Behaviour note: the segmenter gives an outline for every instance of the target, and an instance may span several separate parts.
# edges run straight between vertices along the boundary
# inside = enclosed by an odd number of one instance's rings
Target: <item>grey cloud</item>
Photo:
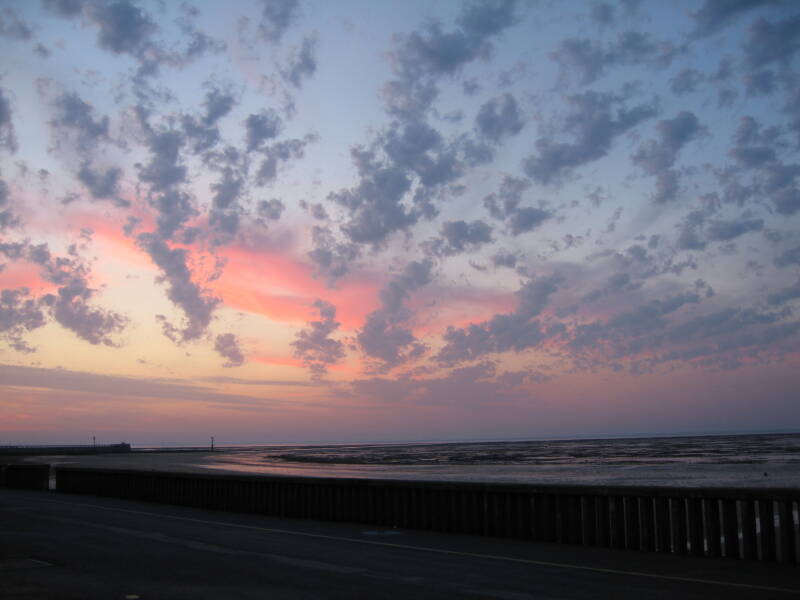
[[[672,328],[668,336],[672,342],[685,342],[697,339],[708,339],[733,334],[754,326],[760,326],[771,325],[779,321],[785,316],[785,312],[763,312],[750,308],[729,307],[710,313],[692,318]]]
[[[623,292],[629,292],[634,291],[640,288],[643,283],[634,281],[630,273],[626,272],[618,272],[609,277],[603,286],[587,294],[583,299],[585,302],[594,302],[604,297],[617,294]],[[634,248],[644,250],[637,246],[629,249],[629,253]]]
[[[692,140],[696,139],[705,131],[694,114],[687,111],[681,111],[675,118],[658,121],[657,128],[659,140],[651,140],[641,145],[636,153],[631,157],[634,164],[638,165],[645,173],[656,176],[656,190],[652,200],[656,203],[665,203],[673,201],[676,197],[679,189],[679,179],[677,171],[671,169],[677,159],[678,154],[683,147]]]
[[[186,114],[181,120],[181,124],[187,137],[192,143],[192,152],[195,154],[201,154],[215,147],[221,140],[219,129],[214,126],[205,126],[197,122],[195,118]]]
[[[793,215],[800,210],[800,189],[795,181],[800,174],[800,164],[790,164],[772,163],[765,166],[761,171],[763,178],[762,183],[764,191],[768,194],[774,205],[777,212],[783,215]]]
[[[303,157],[305,153],[305,149],[308,144],[316,140],[316,136],[312,135],[308,135],[301,139],[296,139],[284,140],[271,145],[262,150],[264,157],[260,165],[256,175],[256,184],[262,186],[268,184],[276,178],[280,165],[294,159],[299,159]]]
[[[315,275],[323,275],[327,280],[329,285],[349,272],[354,262],[360,255],[359,248],[356,244],[338,241],[329,228],[314,225],[311,233],[313,248],[308,254],[315,265],[316,269]]]
[[[413,75],[405,74],[402,79],[389,81],[381,88],[381,94],[386,105],[386,110],[391,116],[402,119],[420,119],[428,110],[438,94],[438,89],[433,81],[426,79],[413,78]]]
[[[327,221],[329,218],[328,214],[324,206],[320,203],[315,203],[309,206],[309,210],[312,216],[316,219],[322,221]]]
[[[749,168],[758,168],[766,164],[776,160],[776,154],[773,148],[765,146],[740,146],[732,149],[730,153],[731,157],[735,159],[740,165]]]
[[[478,82],[474,79],[469,79],[462,82],[462,88],[466,96],[473,96],[480,92],[482,88]]]
[[[123,233],[127,236],[131,236],[136,229],[138,228],[142,221],[142,219],[132,216],[128,216],[125,224],[122,229]]]
[[[181,228],[185,225],[187,221],[198,214],[192,203],[191,198],[188,194],[176,189],[170,189],[162,193],[152,196],[149,200],[150,204],[158,211],[157,222],[157,232],[159,237],[163,239],[170,239]]]
[[[517,22],[516,9],[516,0],[483,0],[479,1],[472,1],[465,4],[457,22],[468,35],[483,39],[500,33]]]
[[[678,72],[675,77],[670,80],[670,88],[673,93],[677,95],[683,95],[691,93],[695,91],[704,78],[703,74],[695,69],[689,68],[685,68]]]
[[[8,186],[4,180],[0,179],[0,234],[6,229],[13,227],[19,224],[19,219],[16,217],[11,208],[4,208],[8,203],[9,197],[10,195]],[[2,267],[0,265],[0,271],[2,271]]]
[[[82,12],[84,4],[83,0],[43,0],[43,4],[46,9],[61,17],[71,17],[78,16]]]
[[[462,220],[444,222],[440,231],[441,237],[434,240],[429,245],[429,250],[434,254],[440,256],[450,256],[479,249],[483,245],[492,242],[492,229],[486,222],[479,220],[468,222]]]
[[[219,53],[224,51],[227,46],[224,42],[215,40],[209,36],[190,27],[186,27],[183,32],[188,36],[189,41],[181,57],[175,62],[180,66],[182,63],[187,64],[209,53]]]
[[[772,4],[777,4],[772,0],[705,0],[700,9],[690,14],[697,24],[693,33],[694,37],[703,37],[714,34],[730,24],[738,17],[746,12]]]
[[[299,8],[299,4],[298,0],[261,0],[262,6],[262,17],[258,29],[260,34],[263,38],[275,43],[279,42],[288,29],[298,17]]]
[[[263,143],[278,136],[284,126],[282,120],[275,110],[270,109],[268,110],[263,110],[258,113],[249,115],[245,121],[246,137],[246,148],[249,153],[262,147]]]
[[[412,293],[431,281],[433,263],[429,260],[413,261],[407,265],[403,272],[389,281],[379,294],[383,306],[368,315],[362,328],[356,336],[357,342],[364,353],[370,358],[380,362],[375,368],[380,371],[386,371],[402,363],[421,356],[426,346],[417,340],[412,331],[406,324],[411,315],[409,310],[404,306],[404,302]]]
[[[157,28],[146,12],[128,0],[118,0],[113,2],[93,4],[89,5],[88,15],[97,25],[99,29],[97,41],[99,46],[116,54],[130,54],[139,58],[147,45],[150,37]]]
[[[98,142],[102,140],[108,140],[109,120],[107,116],[94,120],[94,108],[76,93],[64,93],[57,98],[54,103],[54,118],[49,122],[58,136],[74,134],[76,148],[81,152],[88,152],[94,150]]]
[[[543,184],[556,183],[576,168],[599,159],[608,153],[615,139],[647,119],[651,118],[657,114],[655,107],[647,104],[641,104],[629,109],[624,105],[624,98],[611,94],[590,91],[585,93],[566,97],[566,101],[571,109],[564,122],[563,132],[573,135],[573,143],[566,143],[554,140],[551,135],[539,137],[536,142],[537,153],[528,157],[524,161],[525,172],[536,181]]]
[[[42,299],[42,303],[50,308],[56,321],[66,328],[71,330],[78,336],[94,345],[101,344],[109,346],[117,346],[110,335],[123,331],[129,320],[120,314],[100,308],[93,307],[88,304],[88,300],[94,295],[94,290],[87,287],[86,282],[82,277],[77,277],[58,289],[58,293],[45,295]]]
[[[3,37],[14,40],[26,41],[32,38],[32,31],[30,26],[18,15],[16,11],[9,7],[4,7],[0,13],[0,37]]]
[[[200,154],[211,149],[219,143],[221,138],[217,124],[220,119],[230,113],[236,103],[235,97],[230,93],[223,91],[216,87],[212,87],[206,94],[203,102],[204,114],[198,119],[188,115],[183,116],[181,123],[187,136],[193,143],[193,153]]]
[[[150,19],[146,12],[127,0],[120,0],[106,4],[98,4],[90,5],[89,15],[99,28],[97,35],[97,42],[100,47],[118,54],[125,53],[135,55],[140,52],[150,36],[155,32],[156,26]]]
[[[152,38],[159,28],[147,11],[129,0],[112,0],[100,2],[90,1],[48,1],[44,3],[46,8],[57,15],[68,18],[84,15],[86,21],[97,27],[97,46],[116,55],[129,55],[139,63],[139,68],[136,78],[141,82],[141,77],[157,75],[160,64],[165,64],[177,67],[183,67],[200,57],[210,52],[218,52],[226,48],[224,43],[214,40],[205,34],[196,30],[190,21],[191,11],[187,11],[189,16],[183,15],[177,22],[187,42],[186,46],[179,50],[169,50]]]
[[[652,200],[657,204],[667,203],[673,201],[677,196],[679,189],[679,178],[678,174],[675,170],[669,169],[659,173],[656,177],[656,189]]]
[[[397,167],[377,167],[370,171],[362,173],[362,178],[357,187],[328,195],[330,199],[347,209],[350,217],[342,229],[352,242],[380,247],[393,232],[407,228],[418,220],[418,215],[408,209],[403,203],[403,198],[412,185],[404,170]]]
[[[549,55],[560,65],[562,76],[566,77],[575,72],[579,73],[581,84],[590,84],[603,75],[608,68],[620,65],[635,65],[648,64],[658,66],[668,66],[677,50],[669,43],[665,42],[657,43],[649,34],[633,31],[628,31],[620,34],[615,42],[605,45],[600,41],[587,38],[569,38],[562,41],[556,50]]]
[[[182,182],[186,179],[187,173],[186,167],[180,163],[180,151],[185,142],[184,136],[178,130],[166,130],[159,132],[153,132],[148,136],[147,145],[151,153],[151,161],[140,169],[139,178],[144,182],[149,183],[154,191],[163,191],[171,186]]]
[[[299,49],[295,49],[292,54],[285,69],[281,71],[283,78],[297,88],[301,87],[303,80],[312,77],[317,68],[317,60],[316,55],[317,41],[316,37],[308,36],[304,39]]]
[[[484,47],[482,37],[473,37],[462,31],[444,32],[440,24],[434,23],[429,25],[421,32],[413,32],[404,39],[397,56],[401,63],[403,72],[438,75],[453,74],[465,64],[477,58]]]
[[[570,333],[569,346],[575,352],[595,352],[599,351],[616,358],[637,354],[646,348],[653,348],[659,344],[658,336],[669,327],[670,321],[666,318],[688,304],[698,304],[702,297],[695,291],[676,294],[663,299],[652,300],[631,310],[621,312],[605,322],[597,321],[577,325]]]
[[[721,173],[720,178],[725,185],[725,193],[724,197],[726,201],[737,201],[740,205],[758,196],[766,195],[772,202],[777,212],[783,215],[791,215],[800,210],[800,192],[796,180],[800,173],[800,165],[779,162],[778,151],[786,148],[786,141],[781,139],[783,133],[778,126],[764,127],[752,116],[744,116],[734,136],[734,146],[729,153],[739,166],[754,172],[749,186],[741,185],[730,169]]]
[[[511,233],[516,236],[533,230],[553,216],[552,213],[540,208],[519,206],[522,199],[522,195],[530,186],[530,182],[522,179],[505,176],[497,193],[490,194],[484,198],[483,204],[494,218],[505,221]]]
[[[795,299],[800,298],[800,280],[791,285],[783,288],[777,292],[769,295],[768,302],[772,305],[780,305]]]
[[[46,323],[45,315],[42,310],[40,301],[29,297],[30,291],[28,288],[6,289],[0,291],[0,333],[13,349],[19,352],[29,353],[35,350],[23,340],[25,334],[41,327]]]
[[[612,5],[605,3],[598,3],[593,5],[590,12],[590,16],[594,22],[603,27],[609,27],[615,25],[615,11]]]
[[[524,179],[505,176],[499,190],[496,194],[491,194],[485,197],[483,203],[490,215],[499,220],[506,218],[506,216],[514,212],[518,206],[522,198],[522,194],[531,187],[531,183]]]
[[[744,76],[745,87],[748,95],[754,96],[767,95],[771,94],[777,89],[779,81],[777,76],[773,70],[766,69],[747,72]]]
[[[306,367],[311,371],[313,377],[320,377],[326,374],[329,366],[340,362],[345,356],[344,344],[340,341],[330,337],[338,328],[340,324],[336,320],[336,307],[329,303],[318,299],[314,302],[314,306],[319,312],[320,320],[308,322],[307,327],[298,332],[292,344],[295,356],[301,359]]]
[[[0,379],[2,385],[26,388],[54,390],[61,393],[68,392],[77,392],[83,395],[101,395],[107,402],[108,398],[128,397],[151,398],[160,400],[167,399],[213,402],[228,406],[241,402],[253,403],[262,406],[271,400],[260,397],[218,393],[206,387],[176,380],[133,378],[72,371],[64,369],[53,369],[8,365],[0,365]]]
[[[49,58],[53,54],[50,50],[41,43],[37,43],[34,48],[33,52],[38,56],[43,59]]]
[[[223,365],[224,368],[229,368],[241,366],[245,362],[245,358],[240,346],[238,338],[232,333],[224,333],[216,336],[215,341],[214,348],[217,353],[227,361]]]
[[[222,176],[219,181],[211,184],[210,188],[213,193],[212,200],[213,209],[226,209],[236,204],[237,200],[242,192],[244,181],[234,169],[230,167],[224,167],[222,170]]]
[[[397,50],[394,54],[394,68],[400,79],[388,82],[383,91],[388,103],[390,113],[401,118],[419,118],[428,108],[439,92],[434,81],[440,77],[455,74],[466,64],[480,57],[488,55],[491,50],[490,39],[517,22],[515,14],[516,4],[515,0],[488,0],[466,4],[457,20],[458,28],[446,33],[438,23],[430,24],[421,30],[398,38]]]
[[[747,61],[751,68],[756,69],[761,68],[774,62],[788,64],[800,47],[800,16],[794,16],[783,20],[771,22],[763,18],[756,20],[752,25],[749,31],[749,36],[744,45],[744,49]]]
[[[378,377],[353,381],[352,386],[356,393],[370,399],[380,398],[383,405],[388,402],[407,403],[411,400],[416,403],[437,406],[441,406],[456,401],[460,406],[483,403],[487,397],[499,402],[509,397],[508,384],[489,380],[494,374],[497,368],[491,363],[486,362],[476,365],[453,370],[445,376],[422,379],[407,377],[393,379]]]
[[[444,345],[436,355],[436,360],[442,364],[451,365],[466,361],[477,359],[487,354],[510,351],[519,352],[536,346],[547,337],[547,332],[543,330],[540,322],[535,319],[546,307],[551,297],[558,289],[561,279],[556,275],[526,281],[516,293],[518,304],[516,310],[509,314],[496,314],[490,320],[472,324],[463,328],[448,327],[443,336]]]
[[[285,204],[278,199],[274,198],[267,200],[259,200],[257,206],[257,210],[258,220],[263,223],[270,221],[275,221],[279,220],[285,208]]]
[[[475,125],[480,135],[496,143],[507,137],[515,135],[521,131],[524,125],[516,100],[511,94],[506,93],[483,104],[478,113],[475,120]]]
[[[786,250],[773,261],[776,267],[786,267],[794,265],[800,265],[800,245]]]
[[[707,244],[703,230],[708,219],[716,212],[717,208],[712,203],[701,208],[688,212],[680,225],[681,232],[677,241],[677,245],[679,249],[701,250],[705,248]]]
[[[512,234],[516,236],[533,230],[550,218],[552,217],[552,213],[535,207],[524,207],[516,209],[509,217],[508,222]]]
[[[379,146],[394,163],[405,168],[419,172],[424,170],[430,163],[429,152],[441,147],[443,139],[440,133],[425,122],[416,120],[411,120],[401,123],[394,123],[384,134]],[[364,164],[362,172],[367,168]]]
[[[206,112],[203,118],[204,125],[209,126],[215,125],[220,119],[230,113],[236,103],[235,97],[231,94],[214,87],[207,92],[204,101],[204,105]]]
[[[736,221],[714,221],[710,223],[706,231],[710,240],[717,241],[729,241],[737,238],[749,232],[763,230],[764,224],[763,219],[743,219]]]
[[[31,245],[27,243],[21,243],[14,246],[6,246],[0,249],[8,257],[15,260],[23,257],[39,266],[42,278],[58,286],[56,294],[46,294],[34,302],[43,310],[48,310],[56,322],[92,344],[117,345],[111,336],[122,331],[128,323],[128,319],[120,314],[90,305],[90,302],[97,292],[88,285],[89,270],[77,258],[53,257],[47,244]],[[26,304],[27,309],[31,309],[35,305]]]
[[[780,135],[780,130],[776,127],[771,127],[763,128],[761,124],[755,118],[748,115],[743,117],[739,121],[739,125],[733,135],[734,141],[737,147],[742,146],[750,146],[762,144],[771,144],[775,142]]]
[[[18,147],[15,131],[12,120],[12,111],[10,101],[6,94],[6,90],[0,87],[0,146],[6,149],[12,153],[15,153]]]
[[[240,212],[239,199],[245,189],[245,182],[243,176],[233,168],[225,166],[222,170],[222,178],[210,186],[213,193],[211,210],[209,214],[209,225],[226,239],[236,234],[239,226],[239,216]]]
[[[122,207],[129,206],[131,203],[119,197],[119,182],[122,175],[122,170],[117,167],[110,167],[103,172],[99,170],[94,170],[88,162],[84,162],[81,167],[77,175],[79,180],[89,191],[93,198],[98,199],[111,199],[115,205]]]
[[[500,267],[515,268],[519,259],[519,255],[501,249],[499,252],[491,257],[492,264],[496,268]]]
[[[393,233],[408,229],[420,220],[433,218],[438,212],[435,202],[445,192],[443,187],[461,176],[465,167],[490,161],[494,150],[487,140],[493,143],[520,130],[518,108],[512,96],[504,96],[485,106],[475,127],[482,140],[476,141],[465,135],[446,144],[442,134],[425,122],[432,103],[437,96],[439,79],[457,74],[462,66],[488,53],[492,47],[489,39],[515,23],[515,2],[502,0],[465,4],[454,29],[447,31],[436,21],[408,35],[397,37],[393,57],[395,79],[386,83],[382,90],[388,114],[394,119],[369,148],[355,148],[352,153],[361,180],[353,188],[330,194],[329,198],[345,209],[348,215],[340,230],[354,243],[370,245],[374,250],[383,247]]]
[[[174,305],[183,311],[185,319],[183,328],[179,330],[161,318],[165,335],[177,342],[185,342],[199,338],[205,333],[213,317],[213,313],[220,301],[218,298],[210,296],[193,281],[187,263],[187,251],[181,248],[171,248],[160,238],[150,233],[142,233],[137,238],[137,243],[151,258],[164,274],[160,279],[168,285],[167,295]]]
[[[366,153],[371,159],[360,162],[359,157],[353,156],[363,179],[380,167],[375,160],[376,154],[381,150],[388,159],[384,167],[399,167],[418,177],[423,186],[431,187],[448,183],[461,175],[461,166],[456,156],[457,148],[453,145],[445,145],[443,136],[426,122],[414,118],[403,121],[395,121],[383,133],[374,145],[372,150]]]
[[[632,157],[634,164],[638,165],[648,174],[655,175],[673,166],[682,147],[700,135],[703,129],[695,115],[687,111],[681,111],[675,118],[658,121],[657,128],[659,140],[652,140],[642,145]]]

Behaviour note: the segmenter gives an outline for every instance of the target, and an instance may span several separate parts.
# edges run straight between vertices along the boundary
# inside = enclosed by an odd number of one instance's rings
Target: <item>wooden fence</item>
[[[57,468],[56,491],[69,492],[286,517],[367,523],[379,526],[531,539],[537,541],[702,556],[798,563],[800,558],[800,529],[798,521],[800,489],[745,489],[504,484],[491,484],[297,477],[253,475],[194,474],[76,468]]]

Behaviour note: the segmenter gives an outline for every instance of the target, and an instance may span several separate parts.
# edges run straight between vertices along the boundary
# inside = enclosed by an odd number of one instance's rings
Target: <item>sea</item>
[[[610,485],[656,485],[690,487],[800,487],[800,433],[769,434],[528,441],[450,442],[274,446],[231,446],[198,458],[197,466],[220,471],[325,477],[519,483]]]

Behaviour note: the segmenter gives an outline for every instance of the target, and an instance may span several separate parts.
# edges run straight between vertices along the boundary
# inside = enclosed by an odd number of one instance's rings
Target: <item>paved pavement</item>
[[[2,489],[0,493],[0,596],[3,600],[120,599],[259,599],[373,598],[560,599],[692,599],[787,598],[800,597],[800,567],[727,560],[703,559],[425,532],[376,529],[372,526],[272,518],[83,496]]]

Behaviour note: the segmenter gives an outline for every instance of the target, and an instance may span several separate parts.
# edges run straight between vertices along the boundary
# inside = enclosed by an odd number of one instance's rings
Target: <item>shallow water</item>
[[[495,482],[640,485],[800,487],[800,434],[751,435],[585,440],[445,443],[229,448],[215,454],[204,456],[198,466],[235,472],[264,473],[310,476]]]

